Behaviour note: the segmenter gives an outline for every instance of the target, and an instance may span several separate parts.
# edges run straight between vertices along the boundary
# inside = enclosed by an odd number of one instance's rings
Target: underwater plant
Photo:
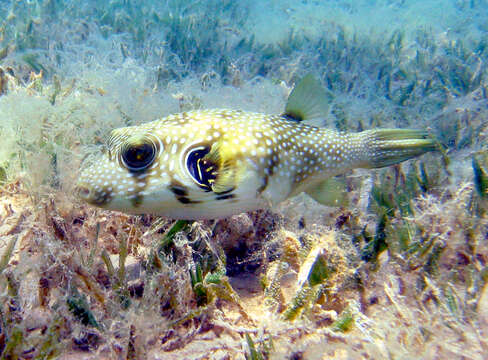
[[[109,1],[34,0],[30,1],[0,1],[0,314],[0,353],[2,358],[94,358],[151,359],[164,358],[269,359],[420,358],[483,359],[487,346],[484,335],[488,328],[486,150],[488,107],[486,25],[486,1],[389,1],[299,2],[171,1],[119,0]],[[355,133],[371,128],[424,128],[443,145],[441,152],[377,171],[349,170],[323,184],[319,203],[305,195],[289,198],[269,210],[249,212],[219,220],[179,221],[151,215],[135,216],[92,208],[76,200],[73,190],[83,161],[94,162],[113,128],[135,126],[179,112],[203,113],[202,109],[223,107],[279,114],[293,86],[309,71],[327,88],[321,93],[329,104],[323,125],[341,132]],[[204,185],[205,153],[193,153],[193,175]]]

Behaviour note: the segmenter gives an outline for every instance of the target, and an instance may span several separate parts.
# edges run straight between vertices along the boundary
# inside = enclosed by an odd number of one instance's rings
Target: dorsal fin
[[[312,74],[308,74],[297,83],[289,95],[283,116],[291,120],[299,122],[302,121],[310,125],[321,126],[328,114],[328,99],[332,96],[321,86],[320,82],[315,79]]]

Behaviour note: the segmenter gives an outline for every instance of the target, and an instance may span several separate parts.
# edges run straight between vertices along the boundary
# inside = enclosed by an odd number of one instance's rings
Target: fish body
[[[320,117],[324,110],[324,104],[311,98],[311,94],[321,94],[315,81],[308,76],[292,92],[284,115],[273,115],[225,109],[188,111],[144,124],[114,130],[108,143],[108,150],[82,171],[77,186],[81,198],[95,206],[137,214],[154,214],[179,219],[210,219],[226,217],[238,213],[273,206],[292,196],[304,191],[319,200],[320,185],[330,177],[358,167],[370,168],[387,166],[435,149],[435,142],[422,131],[399,129],[381,129],[352,133],[345,133],[310,125],[302,120]]]

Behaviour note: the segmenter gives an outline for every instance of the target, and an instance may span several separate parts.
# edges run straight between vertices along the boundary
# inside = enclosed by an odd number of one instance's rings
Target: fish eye
[[[121,154],[121,159],[125,167],[127,167],[130,171],[134,172],[138,172],[147,169],[154,161],[156,157],[157,150],[155,144],[149,140],[150,141],[138,142],[130,143],[123,147]]]
[[[217,169],[216,165],[209,160],[204,157],[209,153],[210,149],[209,147],[200,146],[195,148],[188,152],[185,163],[188,171],[191,176],[196,183],[202,188],[210,191],[211,187],[217,176]]]

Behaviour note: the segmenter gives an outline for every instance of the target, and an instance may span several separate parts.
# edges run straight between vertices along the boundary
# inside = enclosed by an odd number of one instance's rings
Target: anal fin
[[[339,207],[348,205],[348,201],[346,184],[342,181],[336,178],[330,178],[323,181],[313,185],[306,189],[305,193],[307,194],[320,204],[327,206]]]

